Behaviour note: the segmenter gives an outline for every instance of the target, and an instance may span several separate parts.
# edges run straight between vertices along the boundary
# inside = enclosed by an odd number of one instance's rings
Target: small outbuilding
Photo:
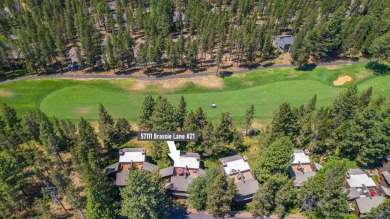
[[[276,36],[274,42],[277,47],[282,50],[286,52],[289,52],[290,50],[290,48],[293,43],[293,37],[290,35],[278,35],[280,36]]]

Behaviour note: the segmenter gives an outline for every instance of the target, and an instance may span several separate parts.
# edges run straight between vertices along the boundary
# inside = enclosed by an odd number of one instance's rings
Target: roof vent
[[[349,178],[351,177],[349,171],[346,172],[347,179],[351,179]]]
[[[245,155],[243,155],[243,159],[244,161],[248,161],[248,157]]]
[[[119,151],[119,155],[124,155],[124,153],[123,149],[120,149]]]
[[[305,149],[304,152],[306,155],[310,155],[310,151],[307,149]]]
[[[222,162],[223,166],[227,166],[227,164],[225,160],[222,160]]]

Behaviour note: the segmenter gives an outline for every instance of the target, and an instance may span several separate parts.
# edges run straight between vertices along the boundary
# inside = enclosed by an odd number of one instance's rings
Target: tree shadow
[[[196,67],[192,69],[192,72],[195,73],[203,72],[207,70],[208,69],[204,67],[200,68],[202,67]]]
[[[226,69],[234,66],[232,65],[234,64],[231,64],[227,65],[223,65],[219,67],[222,69]]]
[[[370,62],[366,64],[365,68],[368,69],[372,70],[374,73],[374,75],[381,76],[389,75],[390,73],[390,67],[387,65],[382,63],[374,62]]]
[[[11,79],[15,79],[19,77],[25,76],[26,74],[25,70],[18,70],[4,71],[4,72],[0,70],[0,81],[10,80]]]
[[[318,66],[315,64],[307,64],[296,68],[297,70],[302,71],[312,71]]]
[[[121,70],[114,73],[117,75],[130,75],[136,72],[140,71],[140,68],[136,67],[135,68],[127,69],[125,70]]]
[[[250,70],[255,69],[260,67],[260,64],[258,63],[249,63],[251,64],[247,64],[247,68]]]
[[[185,207],[183,206],[174,206],[171,210],[171,218],[174,219],[181,219],[190,218],[189,213]]]
[[[222,78],[229,77],[234,73],[230,71],[222,71],[217,74],[217,75]]]
[[[273,62],[269,62],[271,63],[267,63],[262,66],[265,67],[265,68],[273,66],[275,63]]]

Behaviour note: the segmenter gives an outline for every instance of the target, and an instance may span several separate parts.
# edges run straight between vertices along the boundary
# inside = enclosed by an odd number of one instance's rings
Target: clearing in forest
[[[188,111],[194,111],[201,106],[210,120],[219,120],[222,112],[229,112],[237,126],[243,125],[246,109],[253,104],[256,110],[255,117],[255,122],[261,124],[260,128],[269,123],[275,110],[282,103],[287,102],[294,106],[305,104],[313,95],[317,95],[317,107],[326,106],[332,103],[335,97],[347,87],[357,85],[360,91],[373,87],[373,99],[381,95],[390,98],[390,76],[375,77],[372,70],[366,68],[364,63],[357,63],[350,66],[339,66],[339,69],[330,71],[324,67],[318,67],[309,71],[299,71],[293,68],[275,69],[269,69],[221,78],[214,76],[202,76],[180,79],[164,79],[152,82],[148,82],[131,79],[105,80],[88,80],[84,81],[78,80],[48,79],[12,82],[0,85],[0,104],[6,103],[15,108],[21,115],[30,109],[39,108],[49,116],[53,117],[78,120],[82,117],[89,120],[94,120],[98,118],[99,103],[103,104],[114,118],[122,117],[135,122],[142,102],[147,95],[151,95],[155,98],[161,95],[168,99],[176,107],[182,95],[186,99]],[[216,104],[217,108],[211,109],[212,102]],[[339,83],[345,85],[338,88]]]

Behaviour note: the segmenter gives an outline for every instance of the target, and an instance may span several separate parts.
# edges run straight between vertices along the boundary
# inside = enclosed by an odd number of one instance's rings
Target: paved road
[[[152,76],[151,77],[143,76],[121,75],[96,75],[98,74],[90,75],[86,74],[80,75],[69,74],[65,73],[66,74],[44,75],[34,75],[22,77],[6,80],[0,83],[7,83],[17,81],[31,80],[42,79],[51,79],[49,78],[58,79],[135,79],[147,81],[152,81],[169,79],[178,78],[188,78],[201,76],[214,75],[217,73],[215,72],[203,72],[205,73],[182,74],[172,75],[160,77],[156,77]],[[242,74],[254,71],[268,69],[286,68],[297,67],[288,63],[283,65],[274,65],[266,67],[260,67],[249,69],[241,70],[233,72],[229,72],[229,74]],[[315,64],[311,65],[314,67],[318,66],[341,65],[350,64],[358,62],[362,62],[365,63],[373,60],[359,60],[357,61],[352,61],[332,62]]]
[[[202,211],[198,213],[192,213],[188,212],[185,208],[181,207],[176,207],[172,209],[171,216],[172,219],[215,219],[215,217],[208,215],[206,215],[204,211]],[[249,219],[253,219],[253,217],[239,217],[229,216],[231,217],[226,217],[228,218]]]

